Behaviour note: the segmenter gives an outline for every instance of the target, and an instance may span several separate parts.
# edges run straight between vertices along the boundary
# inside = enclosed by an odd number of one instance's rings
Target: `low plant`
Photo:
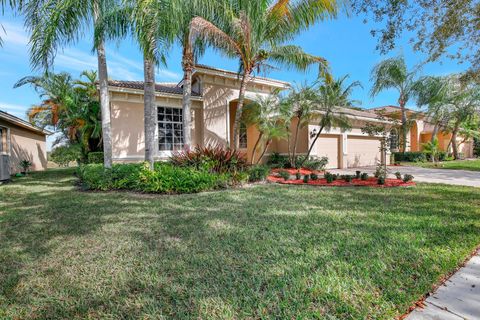
[[[418,151],[420,152],[397,152],[393,153],[395,162],[426,162],[427,160],[427,155],[423,152]]]
[[[103,164],[104,162],[104,152],[89,152],[87,156],[87,159],[88,163],[93,164]]]
[[[335,181],[339,179],[340,178],[340,174],[333,174],[332,179],[333,177],[333,181]]]
[[[288,168],[290,167],[290,163],[288,157],[277,152],[273,152],[269,157],[266,164],[272,168]]]
[[[403,181],[406,183],[412,181],[413,181],[414,177],[413,175],[409,174],[405,174],[403,178]]]
[[[353,176],[351,175],[344,175],[343,180],[344,178],[344,181],[348,183],[352,182],[353,178]]]
[[[284,179],[285,181],[289,180],[290,176],[290,173],[288,171],[284,170],[283,170],[279,172],[278,171],[278,175]]]
[[[308,183],[310,179],[310,175],[304,175],[303,180],[304,183]]]
[[[266,180],[270,172],[270,168],[268,166],[264,165],[254,165],[256,166],[251,166],[248,170],[248,181],[251,182],[257,182]]]
[[[296,173],[296,179],[299,180],[302,178],[302,174],[298,171]]]
[[[398,180],[402,180],[402,174],[401,173],[397,171],[396,173],[395,171],[395,175]]]
[[[61,167],[68,167],[71,162],[78,161],[82,158],[81,146],[77,144],[67,145],[58,146],[53,149],[49,155],[49,159],[56,164]]]
[[[385,179],[387,176],[389,172],[389,170],[380,162],[378,162],[376,166],[376,169],[374,174],[375,178],[383,177]]]
[[[362,172],[358,170],[356,172],[356,179],[360,179],[361,175]]]
[[[19,165],[22,170],[22,173],[26,175],[28,172],[28,171],[32,165],[32,162],[26,159],[20,161]]]
[[[318,174],[315,173],[311,173],[310,176],[311,180],[315,180],[314,181],[319,179]]]
[[[185,167],[192,167],[196,169],[204,169],[211,172],[220,173],[232,173],[246,170],[248,166],[246,158],[243,153],[231,149],[227,149],[222,146],[209,146],[203,147],[196,147],[189,151],[184,150],[182,151],[173,153],[170,159],[170,163],[176,166]]]
[[[379,176],[377,179],[377,183],[380,185],[384,185],[385,183],[385,177],[383,176]]]
[[[328,163],[328,158],[326,157],[322,157],[320,158],[311,158],[305,161],[303,165],[304,168],[314,171],[322,170],[325,168]]]
[[[360,177],[360,179],[364,181],[368,180],[369,176],[368,173],[362,173]]]
[[[327,172],[327,174],[326,172],[324,176],[325,178],[327,183],[332,183],[334,181],[335,175],[332,174]]]

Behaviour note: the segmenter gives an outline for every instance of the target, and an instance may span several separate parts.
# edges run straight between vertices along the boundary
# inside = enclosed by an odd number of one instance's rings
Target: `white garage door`
[[[316,153],[319,158],[324,156],[328,157],[329,161],[327,165],[328,169],[338,168],[339,166],[339,136],[337,135],[321,135],[319,139],[317,140],[316,145]]]
[[[370,166],[374,165],[381,160],[381,156],[379,148],[380,146],[380,140],[375,138],[363,137],[353,137],[349,136],[347,146],[347,167],[359,167]]]

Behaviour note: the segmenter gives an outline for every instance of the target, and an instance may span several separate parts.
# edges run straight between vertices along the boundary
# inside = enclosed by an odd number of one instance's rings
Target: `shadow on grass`
[[[268,185],[239,190],[176,196],[148,196],[120,192],[104,193],[81,192],[73,187],[72,171],[59,170],[13,183],[0,190],[2,211],[0,215],[0,308],[6,316],[49,318],[159,318],[290,318],[294,317],[391,318],[401,313],[443,275],[455,267],[479,242],[480,191],[470,188],[422,185],[406,189],[317,188]]]

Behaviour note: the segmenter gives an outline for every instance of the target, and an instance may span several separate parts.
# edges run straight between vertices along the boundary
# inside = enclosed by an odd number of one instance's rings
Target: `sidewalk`
[[[422,309],[418,307],[408,315],[405,319],[410,320],[443,320],[480,319],[480,249],[466,264],[455,273],[429,297],[425,301],[425,305]]]

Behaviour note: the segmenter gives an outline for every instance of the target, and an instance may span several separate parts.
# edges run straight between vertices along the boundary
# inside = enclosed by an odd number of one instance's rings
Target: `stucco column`
[[[339,155],[339,168],[342,169],[346,169],[348,166],[347,160],[348,152],[348,135],[345,131],[340,137],[340,149],[341,151]]]

